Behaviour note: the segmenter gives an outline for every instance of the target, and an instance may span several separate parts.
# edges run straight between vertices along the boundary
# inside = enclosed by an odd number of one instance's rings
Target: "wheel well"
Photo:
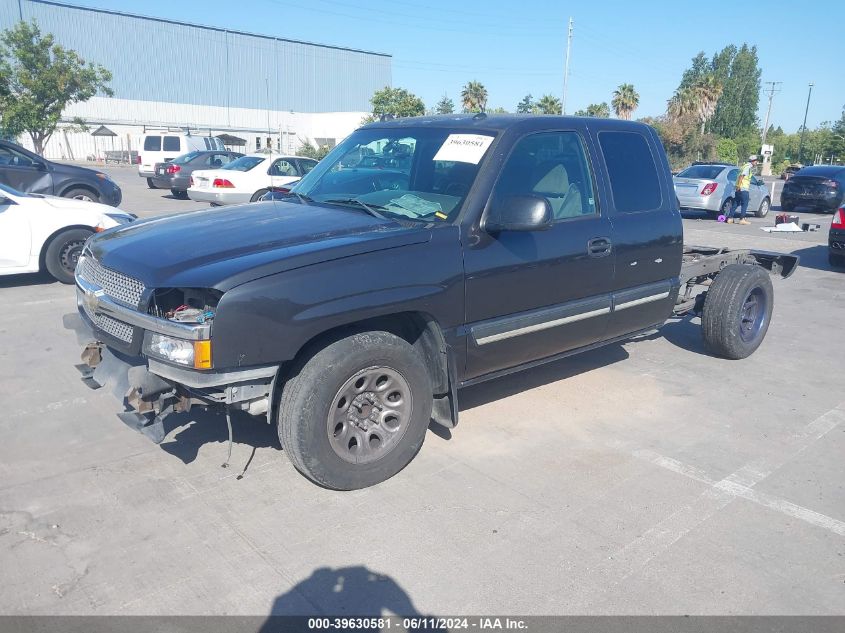
[[[359,332],[374,331],[387,331],[405,340],[417,350],[427,367],[432,383],[433,393],[437,395],[449,393],[449,378],[447,348],[441,328],[435,319],[428,314],[416,312],[402,312],[368,319],[333,328],[314,337],[301,347],[296,356],[296,361],[310,356],[331,343]]]
[[[94,195],[99,199],[99,194],[94,188],[89,185],[83,184],[71,184],[71,185],[64,187],[60,196],[63,197],[70,191],[74,189],[80,189],[88,191]]]
[[[79,229],[91,231],[92,235],[95,231],[95,228],[84,225],[71,225],[62,227],[53,232],[47,239],[45,239],[42,245],[39,257],[39,270],[44,270],[45,268],[46,253],[51,242],[60,234],[67,231]]]

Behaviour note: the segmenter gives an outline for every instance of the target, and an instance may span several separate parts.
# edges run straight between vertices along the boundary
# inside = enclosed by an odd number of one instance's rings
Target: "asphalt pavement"
[[[720,224],[697,213],[684,214],[687,243],[761,248],[801,254],[802,266],[790,280],[776,280],[774,317],[765,343],[743,362],[718,359],[705,353],[696,319],[673,320],[657,333],[460,391],[461,424],[450,432],[433,427],[420,454],[403,472],[380,486],[347,494],[321,489],[302,478],[285,458],[274,429],[258,419],[235,416],[232,466],[224,470],[226,425],[222,416],[195,413],[174,420],[160,447],[123,425],[115,415],[121,408],[111,394],[86,389],[74,368],[81,352],[74,335],[62,329],[62,315],[75,310],[74,290],[39,275],[0,278],[0,391],[5,413],[0,422],[0,611],[5,614],[763,614],[845,614],[845,398],[842,388],[844,274],[828,268],[825,242],[830,216],[800,214],[823,225],[822,232],[779,235],[762,232],[773,214],[748,226]],[[148,188],[132,168],[107,168],[124,189],[124,208],[145,216],[203,207]]]

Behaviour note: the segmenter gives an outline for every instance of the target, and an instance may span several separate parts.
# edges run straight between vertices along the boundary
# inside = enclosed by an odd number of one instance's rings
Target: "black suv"
[[[0,140],[0,183],[22,192],[46,194],[97,202],[117,207],[123,198],[120,187],[105,174],[91,169],[49,161],[11,142]]]

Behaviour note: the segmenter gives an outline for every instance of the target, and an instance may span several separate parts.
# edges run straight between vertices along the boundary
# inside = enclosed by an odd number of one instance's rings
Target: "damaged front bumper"
[[[98,341],[91,341],[92,332],[79,314],[69,314],[64,317],[65,328],[75,331],[79,342],[83,344],[82,363],[76,366],[88,386],[95,389],[106,388],[123,403],[125,411],[117,416],[127,425],[159,444],[165,437],[164,419],[171,414],[190,411],[192,407],[224,406],[245,411],[252,415],[266,415],[269,423],[271,398],[278,366],[268,366],[228,371],[198,371],[176,367],[145,357],[126,355]]]

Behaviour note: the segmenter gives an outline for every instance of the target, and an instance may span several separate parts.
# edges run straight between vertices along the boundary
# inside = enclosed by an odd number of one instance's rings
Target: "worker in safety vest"
[[[741,169],[737,178],[735,192],[730,211],[726,220],[727,223],[734,223],[734,215],[737,207],[740,207],[740,212],[738,224],[747,225],[751,223],[745,219],[749,202],[749,192],[752,178],[759,158],[755,155],[750,155],[748,161]]]

